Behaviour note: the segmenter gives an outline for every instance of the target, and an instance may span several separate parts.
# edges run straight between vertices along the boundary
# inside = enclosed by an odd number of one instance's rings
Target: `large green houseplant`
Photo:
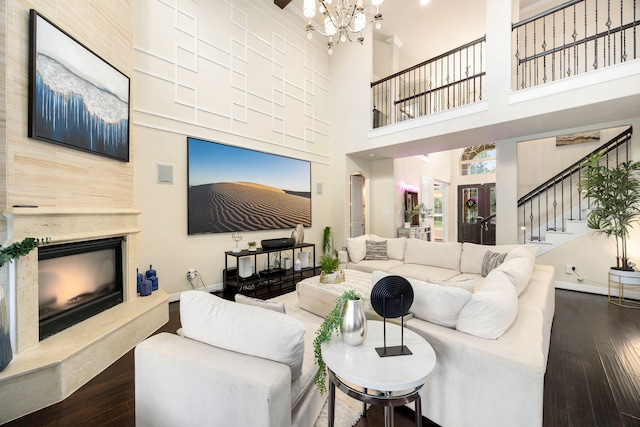
[[[606,152],[603,150],[592,155],[583,163],[579,187],[585,197],[590,201],[591,209],[587,218],[588,227],[599,233],[615,240],[617,261],[615,269],[628,271],[633,270],[629,265],[627,245],[630,229],[640,218],[640,178],[638,174],[640,170],[640,162],[629,161],[621,163],[615,167],[608,167],[603,161]]]
[[[327,372],[326,366],[322,357],[321,343],[330,341],[333,335],[339,333],[343,318],[345,304],[350,300],[354,300],[363,299],[359,293],[353,290],[347,290],[340,295],[336,300],[336,305],[332,311],[327,315],[317,331],[313,344],[314,348],[314,356],[315,362],[318,366],[318,370],[314,378],[314,383],[322,395],[326,392],[326,384],[325,380]]]

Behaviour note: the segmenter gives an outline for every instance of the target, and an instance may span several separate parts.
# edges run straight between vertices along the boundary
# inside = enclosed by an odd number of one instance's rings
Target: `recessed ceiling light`
[[[431,1],[429,0],[420,0],[420,5],[422,6],[426,5]]]

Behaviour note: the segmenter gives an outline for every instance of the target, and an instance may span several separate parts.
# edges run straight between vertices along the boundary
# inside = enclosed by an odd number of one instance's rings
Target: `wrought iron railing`
[[[637,0],[571,0],[549,10],[515,24],[512,27],[515,64],[515,78],[514,87],[518,90],[531,87],[638,58],[640,37],[640,22],[637,10]]]
[[[519,224],[523,241],[545,241],[546,231],[565,231],[566,220],[580,220],[585,219],[585,213],[589,208],[589,200],[582,197],[578,187],[585,161],[590,154],[605,150],[606,153],[601,161],[607,165],[614,167],[623,162],[629,161],[631,146],[632,127],[630,127],[600,147],[537,187],[518,200],[519,218]]]
[[[373,127],[375,128],[473,103],[483,99],[486,88],[486,67],[485,60],[486,37],[478,39],[412,67],[371,83],[373,108]]]

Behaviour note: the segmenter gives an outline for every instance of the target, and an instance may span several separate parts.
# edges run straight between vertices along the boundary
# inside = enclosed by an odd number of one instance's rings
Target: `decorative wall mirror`
[[[406,191],[404,197],[404,201],[405,211],[414,209],[419,203],[418,198],[418,193],[414,192]],[[410,222],[411,226],[419,226],[419,215],[414,215],[409,222]]]

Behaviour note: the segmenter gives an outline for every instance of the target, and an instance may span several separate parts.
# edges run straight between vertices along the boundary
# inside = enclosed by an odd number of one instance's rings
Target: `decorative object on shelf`
[[[344,314],[344,308],[348,300],[363,300],[362,296],[357,292],[353,290],[347,290],[340,295],[336,300],[336,305],[332,311],[328,313],[320,327],[316,332],[316,336],[313,343],[314,347],[314,357],[318,370],[314,378],[314,383],[322,395],[326,392],[326,387],[325,380],[327,372],[326,366],[322,357],[321,343],[330,341],[335,333],[339,332],[343,322]]]
[[[144,278],[142,273],[139,273],[139,269],[137,267],[136,271],[137,281],[137,293],[139,294],[140,292],[141,284]]]
[[[300,259],[296,259],[294,263],[294,271],[301,271],[302,267]]]
[[[148,270],[147,270],[145,274],[146,278],[150,280],[152,284],[152,291],[154,291],[158,290],[158,279],[156,270],[150,265]]]
[[[352,37],[357,37],[355,40],[362,45],[364,41],[363,31],[370,24],[375,22],[375,28],[380,30],[383,18],[378,8],[385,0],[371,0],[371,6],[375,8],[375,13],[371,18],[367,18],[363,0],[338,0],[334,6],[332,6],[332,0],[304,0],[303,7],[303,14],[308,20],[306,26],[307,38],[313,39],[313,30],[328,38],[327,44],[329,56],[333,54],[333,46],[348,41],[353,42]],[[324,30],[316,29],[311,20],[316,16],[316,1],[319,3],[318,11],[324,16],[323,20]],[[336,41],[334,42],[333,36],[336,36]]]
[[[308,268],[309,266],[309,252],[304,251],[300,251],[302,252],[299,252],[298,256],[301,263],[301,268]]]
[[[294,244],[297,245],[303,243],[304,243],[304,226],[301,224],[297,224],[296,227],[292,233],[290,237],[294,239]]]
[[[4,264],[20,257],[26,255],[36,248],[43,245],[48,245],[51,241],[49,237],[43,238],[34,238],[28,237],[19,242],[15,242],[8,246],[0,249],[0,267],[4,266]]]
[[[583,172],[579,183],[579,188],[583,193],[583,197],[589,199],[591,203],[591,209],[587,218],[587,226],[598,233],[615,239],[616,247],[616,266],[611,268],[616,270],[633,271],[629,264],[627,248],[627,240],[630,228],[639,221],[640,215],[640,162],[626,161],[615,167],[609,167],[605,164],[600,164],[600,160],[606,160],[606,150],[602,150],[591,155],[584,163],[579,166]]]
[[[283,266],[285,270],[289,270],[291,267],[291,258],[287,256],[283,257]]]
[[[236,246],[232,251],[233,253],[237,253],[241,252],[241,249],[239,249],[238,244],[242,239],[242,237],[238,232],[234,232],[232,235],[232,239],[235,242]]]
[[[406,315],[413,302],[414,295],[412,287],[408,280],[400,276],[395,275],[392,275],[381,278],[374,286],[371,293],[371,303],[372,307],[376,313],[383,317],[384,326],[384,347],[375,348],[380,357],[407,355],[413,354],[404,344],[404,315]],[[401,346],[386,347],[386,319],[401,317]]]
[[[242,257],[238,259],[238,273],[240,278],[245,279],[251,277],[253,273],[251,261],[251,257]]]
[[[151,295],[152,291],[152,282],[149,278],[145,278],[141,283],[140,288],[140,296],[142,297]]]
[[[348,345],[355,346],[361,345],[365,341],[367,334],[367,321],[364,310],[364,304],[362,299],[350,299],[345,302],[343,310],[343,318],[341,324],[340,330],[343,342]]]
[[[345,274],[343,270],[339,269],[331,273],[325,273],[322,269],[319,280],[322,283],[330,283],[328,284],[343,283],[345,280]]]
[[[248,244],[248,251],[255,251],[257,250],[256,245],[257,247],[257,243],[254,241],[250,241],[246,244]]]
[[[11,361],[13,356],[12,348],[10,338],[8,314],[7,311],[4,294],[4,288],[0,285],[0,372],[2,372],[8,365]]]

